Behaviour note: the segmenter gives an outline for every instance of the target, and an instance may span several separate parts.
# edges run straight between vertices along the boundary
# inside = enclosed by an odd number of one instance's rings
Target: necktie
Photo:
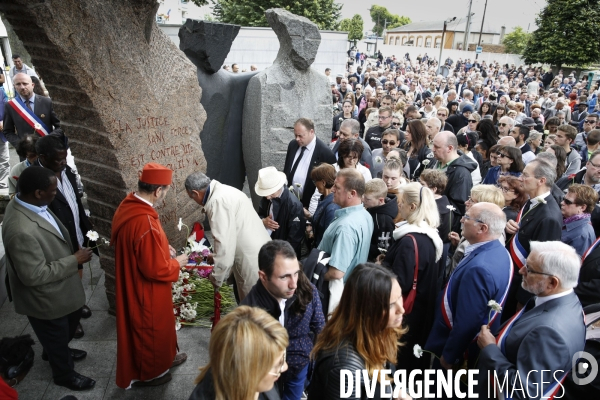
[[[31,104],[31,100],[27,99],[26,102],[27,107],[31,110],[32,110]]]
[[[531,200],[527,200],[523,209],[523,215],[530,209],[531,205]]]
[[[289,176],[288,179],[289,180],[288,185],[291,186],[293,185],[293,180],[295,173],[302,158],[304,153],[307,149],[304,145],[301,149],[301,152],[294,164],[292,168]]]

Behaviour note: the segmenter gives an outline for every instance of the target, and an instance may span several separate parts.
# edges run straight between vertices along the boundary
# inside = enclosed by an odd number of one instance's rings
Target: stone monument
[[[275,166],[279,171],[283,170],[288,143],[294,138],[293,131],[294,122],[302,116],[314,120],[316,135],[327,143],[330,141],[332,119],[331,104],[331,92],[327,76],[310,67],[316,56],[321,37],[316,24],[304,17],[300,17],[282,9],[268,9],[266,13],[266,18],[278,37],[280,48],[273,65],[255,75],[249,82],[244,103],[243,130],[242,140],[246,170],[254,204],[257,208],[259,199],[253,190],[260,169],[267,166]]]
[[[232,73],[221,68],[240,27],[235,25],[206,21],[189,20],[179,30],[180,48],[197,67],[197,77],[202,91],[201,104],[207,112],[207,117],[200,135],[202,146],[207,162],[207,175],[222,183],[242,189],[246,174],[242,149],[242,119],[245,93],[249,80],[258,72]]]
[[[199,136],[206,114],[197,100],[201,95],[195,67],[158,27],[155,21],[158,4],[157,0],[126,0],[109,2],[100,0],[48,0],[41,2],[14,0],[0,3],[0,11],[9,22],[31,56],[36,70],[44,80],[66,134],[87,194],[92,221],[100,236],[109,238],[114,211],[126,194],[136,188],[139,170],[148,162],[158,162],[175,170],[172,188],[159,211],[162,224],[173,245],[178,248],[185,243],[185,234],[175,229],[180,216],[188,225],[203,218],[198,207],[186,194],[183,183],[189,172],[206,169]],[[100,262],[107,275],[105,285],[110,307],[114,313],[114,261],[112,248],[100,247]]]

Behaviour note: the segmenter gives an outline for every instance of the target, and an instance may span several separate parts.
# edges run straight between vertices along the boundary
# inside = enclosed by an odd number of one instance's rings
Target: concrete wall
[[[416,47],[410,46],[383,45],[380,39],[376,48],[381,51],[384,56],[395,55],[397,59],[402,58],[408,52],[413,62],[419,54],[427,53],[429,57],[438,58],[440,49]],[[489,62],[497,61],[502,64],[513,64],[518,65],[525,64],[520,55],[510,54],[485,53],[479,54],[478,60]],[[475,51],[466,51],[450,49],[443,49],[442,59],[444,60],[449,56],[455,61],[461,58],[464,60],[468,58],[474,60],[476,55]],[[366,51],[367,47],[366,42],[362,41],[357,44],[360,51]]]
[[[232,45],[231,50],[225,61],[226,66],[236,62],[242,69],[250,70],[250,65],[255,64],[261,70],[269,67],[276,58],[279,47],[279,41],[271,28],[242,27]],[[332,68],[332,75],[344,73],[348,47],[347,32],[321,31],[321,43],[314,63],[311,66],[323,74],[326,67]],[[179,46],[178,32],[180,25],[160,25],[161,29]]]

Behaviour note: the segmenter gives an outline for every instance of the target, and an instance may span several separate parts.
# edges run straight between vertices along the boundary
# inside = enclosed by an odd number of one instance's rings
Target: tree
[[[193,3],[199,7],[201,7],[208,4],[208,0],[192,0]]]
[[[563,64],[579,67],[583,67],[590,63],[600,60],[600,15],[600,0],[548,0],[547,5],[536,18],[537,30],[533,32],[531,39],[526,45],[523,53],[526,63],[545,63],[556,65],[560,69]]]
[[[307,1],[295,0],[255,0],[251,1],[245,0],[211,0],[213,6],[213,13],[219,22],[248,26],[268,27],[269,25],[265,17],[265,10],[272,8],[282,8],[294,14],[306,17],[317,25],[320,30],[337,30],[339,23],[342,5],[334,2],[334,0],[311,0]]]
[[[513,31],[505,35],[502,43],[505,47],[505,52],[513,54],[522,54],[525,48],[528,41],[530,40],[531,34],[524,31],[522,27],[519,26],[515,28],[514,27]]]
[[[379,36],[381,36],[383,32],[384,28],[390,29],[393,28],[411,23],[411,19],[407,17],[403,16],[399,16],[391,13],[383,6],[373,5],[370,10],[370,13],[372,20],[375,24],[372,30]]]
[[[359,14],[355,14],[352,19],[347,18],[342,20],[339,25],[339,31],[348,31],[348,40],[356,42],[357,41],[362,40],[363,36],[363,19]]]

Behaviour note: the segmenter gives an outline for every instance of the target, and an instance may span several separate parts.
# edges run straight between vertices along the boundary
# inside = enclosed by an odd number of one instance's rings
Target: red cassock
[[[178,262],[170,257],[168,240],[161,226],[158,215],[154,208],[130,193],[119,206],[113,218],[111,243],[115,248],[116,309],[117,329],[117,360],[116,383],[120,388],[127,388],[133,379],[140,380],[150,380],[160,375],[169,369],[175,357],[177,349],[177,339],[172,299],[171,282],[177,282],[180,270]]]

